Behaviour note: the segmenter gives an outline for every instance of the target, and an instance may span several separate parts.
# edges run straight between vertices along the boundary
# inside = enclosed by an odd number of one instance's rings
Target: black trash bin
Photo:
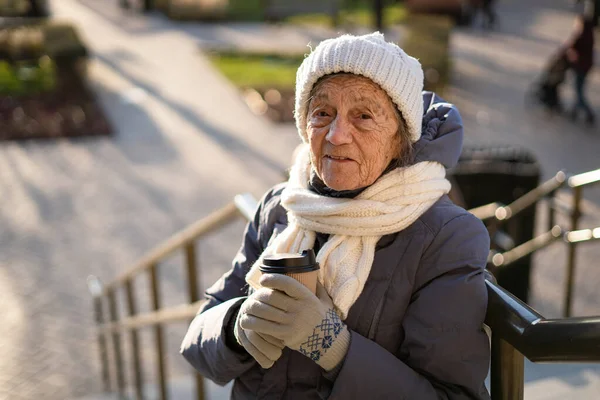
[[[463,207],[468,209],[496,202],[508,204],[539,185],[541,174],[540,167],[534,155],[524,148],[508,147],[489,147],[483,148],[465,147],[462,153],[457,166],[449,172],[449,177],[458,188],[458,194],[462,197]],[[531,255],[494,272],[499,284],[525,302],[528,301],[531,267]],[[503,229],[512,239],[516,246],[533,238],[535,225],[536,207],[532,207],[509,221]]]

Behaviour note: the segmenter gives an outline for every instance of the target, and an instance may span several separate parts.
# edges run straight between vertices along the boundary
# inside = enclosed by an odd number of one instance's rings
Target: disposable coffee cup
[[[295,253],[278,253],[264,257],[262,265],[260,265],[260,272],[265,273],[284,274],[295,279],[305,286],[315,294],[319,267],[313,249],[303,251],[301,254]]]

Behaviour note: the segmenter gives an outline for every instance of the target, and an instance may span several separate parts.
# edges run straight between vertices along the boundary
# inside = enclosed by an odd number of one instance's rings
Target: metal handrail
[[[168,307],[155,311],[148,312],[131,317],[121,319],[116,322],[108,322],[98,326],[98,330],[106,334],[118,332],[123,332],[153,326],[170,322],[180,322],[187,321],[194,318],[206,300],[202,300],[189,304],[182,304]]]
[[[568,185],[572,188],[583,186],[587,186],[592,184],[596,184],[600,183],[600,169],[591,171],[572,176],[568,180]]]
[[[468,211],[484,222],[488,220],[496,217],[496,211],[501,208],[505,206],[504,204],[498,202],[494,202],[474,208],[473,208]]]
[[[167,400],[165,355],[162,325],[171,322],[191,320],[205,300],[201,300],[198,288],[197,262],[195,242],[202,237],[231,222],[236,217],[242,217],[246,220],[252,219],[257,203],[251,194],[236,195],[233,202],[177,233],[152,250],[131,268],[107,285],[103,286],[98,277],[90,276],[87,281],[89,290],[93,298],[101,363],[101,371],[105,389],[109,390],[110,382],[107,347],[109,339],[112,344],[116,389],[122,395],[125,390],[125,377],[123,365],[123,354],[121,350],[121,334],[128,332],[131,342],[131,355],[134,373],[132,377],[136,398],[142,399],[144,395],[142,387],[142,367],[139,349],[138,330],[145,327],[154,327],[157,355],[159,394],[161,400]],[[158,263],[178,250],[184,250],[187,269],[187,280],[189,303],[162,309],[157,272]],[[150,277],[152,311],[145,313],[137,313],[136,301],[134,293],[133,278],[146,271]],[[125,289],[128,317],[119,318],[116,300],[118,289]],[[195,373],[197,400],[204,400],[204,384],[202,376]],[[105,317],[104,308],[108,306],[108,318]]]
[[[537,204],[542,199],[553,193],[562,186],[563,186],[566,180],[566,175],[563,171],[559,171],[555,176],[540,185],[517,199],[508,205],[496,209],[495,214],[496,218],[500,221],[505,221]]]
[[[568,232],[566,235],[566,240],[571,243],[579,243],[594,240],[600,239],[600,227],[592,229],[586,229],[575,231]]]
[[[546,319],[529,306],[488,278],[486,282],[488,293],[488,304],[486,318],[486,323],[492,330],[492,334],[497,336],[506,341],[515,348],[532,362],[600,362],[600,316],[558,319]]]
[[[152,250],[130,268],[110,283],[105,285],[102,290],[101,295],[106,295],[112,290],[122,285],[144,271],[149,269],[159,261],[167,257],[185,245],[195,240],[199,237],[217,229],[239,215],[239,211],[234,201],[172,236],[164,242]]]
[[[486,283],[488,295],[488,304],[485,322],[491,329],[491,360],[490,387],[492,400],[523,400],[524,392],[524,356],[533,362],[600,362],[600,317],[556,319],[547,319],[513,295],[495,283],[495,279],[490,272],[486,271]]]
[[[540,235],[506,252],[494,254],[491,260],[492,264],[496,267],[501,267],[509,265],[549,245],[562,237],[563,233],[562,229],[558,226],[554,226],[551,230]]]
[[[549,231],[555,226],[555,213],[559,212],[570,216],[570,230],[572,235],[579,230],[579,221],[581,217],[581,204],[583,197],[583,187],[600,183],[600,169],[595,170],[567,177],[563,171],[559,171],[555,176],[507,205],[500,205],[493,203],[475,208],[469,211],[487,223],[490,234],[493,237],[502,224],[506,223],[524,211],[534,206],[542,199],[552,196],[554,201],[548,206],[548,219]],[[567,259],[567,269],[565,286],[564,307],[563,314],[567,317],[571,315],[576,258],[576,248],[580,241],[564,240],[568,246]],[[559,189],[565,185],[573,190],[572,205],[570,206],[556,203],[555,195]],[[489,258],[491,262],[495,256],[497,263],[508,265],[492,252]]]
[[[492,252],[489,261],[495,267],[505,267],[523,258],[532,254],[536,251],[546,247],[559,239],[568,244],[575,243],[582,243],[600,239],[600,227],[592,229],[586,229],[575,231],[564,232],[560,226],[556,225],[551,230],[540,235],[506,252]]]
[[[548,180],[507,205],[496,202],[474,208],[469,211],[484,221],[493,218],[504,222],[535,205],[542,199],[551,195],[565,185],[573,189],[589,185],[600,184],[600,169],[595,170],[567,177],[565,171],[560,171],[553,177]],[[561,208],[566,212],[573,210],[567,206]]]

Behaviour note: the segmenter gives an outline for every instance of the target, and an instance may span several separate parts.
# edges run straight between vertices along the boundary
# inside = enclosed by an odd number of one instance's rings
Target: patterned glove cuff
[[[325,351],[325,354],[316,362],[326,371],[330,371],[337,367],[345,358],[349,348],[351,339],[351,335],[344,323],[343,328],[338,336],[332,344],[330,348]]]
[[[320,324],[315,327],[311,335],[300,346],[298,351],[311,359],[327,371],[332,369],[343,360],[348,350],[350,342],[350,334],[345,324],[341,321],[339,316],[333,309],[329,309]]]

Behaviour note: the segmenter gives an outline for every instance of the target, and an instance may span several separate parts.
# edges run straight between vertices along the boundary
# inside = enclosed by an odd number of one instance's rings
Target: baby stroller
[[[561,112],[563,109],[560,99],[559,86],[565,81],[566,73],[569,67],[569,62],[564,50],[552,57],[540,76],[533,84],[528,94],[529,99],[546,107],[549,111],[556,112]]]

